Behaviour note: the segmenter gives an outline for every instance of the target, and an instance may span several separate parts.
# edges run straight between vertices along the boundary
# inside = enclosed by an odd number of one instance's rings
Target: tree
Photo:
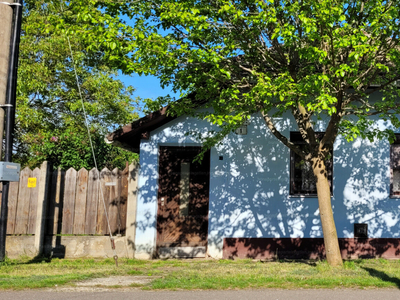
[[[137,2],[135,8],[135,50],[131,56],[139,72],[157,75],[164,84],[172,84],[175,90],[184,93],[195,92],[197,100],[192,102],[187,98],[170,104],[175,114],[190,113],[219,125],[221,130],[204,142],[210,147],[240,125],[254,112],[261,112],[268,128],[276,138],[311,165],[316,179],[320,215],[328,264],[342,265],[331,203],[331,197],[325,161],[329,158],[336,137],[340,134],[351,140],[358,136],[364,138],[394,138],[390,130],[380,131],[372,126],[371,116],[378,115],[398,128],[400,124],[396,114],[400,112],[399,89],[395,82],[400,79],[400,1],[297,0],[221,1],[201,1],[153,0]],[[305,148],[300,148],[277,129],[274,118],[284,113],[291,113],[306,144]],[[313,122],[319,118],[328,118],[328,123],[323,138],[316,134]],[[196,104],[205,102],[209,110],[198,114],[194,111]],[[381,93],[381,101],[372,101],[370,95]]]
[[[136,110],[138,100],[132,97],[134,89],[126,86],[116,77],[120,71],[124,72],[127,55],[125,48],[130,36],[129,28],[120,17],[127,5],[92,1],[73,1],[29,0],[25,2],[21,37],[16,128],[16,147],[14,151],[15,160],[25,166],[36,167],[46,159],[55,167],[90,168],[94,166],[92,153],[88,137],[77,81],[79,81],[92,136],[99,167],[124,167],[126,160],[138,159],[136,155],[106,144],[104,140],[105,134],[120,124],[124,124],[138,117]]]

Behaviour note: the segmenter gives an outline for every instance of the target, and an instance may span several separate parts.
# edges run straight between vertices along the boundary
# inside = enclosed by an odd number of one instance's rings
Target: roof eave
[[[143,139],[149,139],[150,135],[150,132],[167,123],[175,119],[177,117],[169,116],[167,114],[168,106],[167,106],[155,112],[149,114],[107,135],[106,138],[107,143],[109,143],[137,153],[139,153],[140,145],[140,141]]]

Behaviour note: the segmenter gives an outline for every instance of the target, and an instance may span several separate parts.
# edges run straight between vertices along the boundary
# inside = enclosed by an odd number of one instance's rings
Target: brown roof
[[[139,153],[140,149],[140,139],[149,139],[151,131],[177,118],[172,116],[167,116],[166,111],[167,113],[168,106],[163,108],[158,111],[151,113],[121,128],[107,135],[106,138],[109,142],[133,152]]]
[[[140,153],[140,141],[143,139],[150,139],[150,132],[177,118],[178,117],[167,113],[170,107],[166,106],[155,112],[153,112],[140,119],[133,122],[107,135],[106,140],[110,143],[136,153]],[[189,101],[196,108],[202,106],[209,101],[206,99],[196,99],[196,93],[193,92],[185,97],[178,100],[179,101]]]

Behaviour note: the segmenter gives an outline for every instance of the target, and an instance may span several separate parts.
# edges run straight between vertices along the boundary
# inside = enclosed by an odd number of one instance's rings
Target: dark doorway
[[[159,179],[158,202],[157,227],[157,248],[186,247],[207,247],[208,220],[209,194],[210,160],[210,151],[206,152],[201,162],[193,162],[194,158],[200,153],[202,147],[160,147],[159,164]]]

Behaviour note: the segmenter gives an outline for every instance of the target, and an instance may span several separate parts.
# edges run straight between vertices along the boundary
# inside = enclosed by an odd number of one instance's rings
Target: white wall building
[[[274,137],[267,128],[261,114],[254,114],[249,121],[246,134],[232,133],[223,140],[222,144],[211,149],[209,161],[205,159],[209,173],[205,172],[202,176],[209,178],[209,183],[200,187],[208,189],[208,221],[202,241],[195,237],[200,229],[191,223],[196,217],[190,215],[197,213],[189,207],[197,205],[190,200],[196,192],[181,192],[186,189],[192,189],[198,183],[192,183],[192,162],[181,162],[179,167],[180,154],[171,157],[176,166],[170,175],[163,174],[167,181],[160,180],[160,168],[169,169],[161,163],[160,148],[175,151],[184,151],[184,147],[201,146],[195,138],[184,133],[192,131],[207,135],[209,131],[219,129],[208,122],[189,117],[167,118],[164,110],[133,123],[108,138],[116,142],[120,142],[140,152],[140,163],[136,226],[136,257],[147,259],[158,255],[199,256],[208,255],[215,258],[242,257],[264,258],[275,257],[297,257],[314,258],[323,256],[323,237],[319,215],[317,197],[310,192],[312,183],[305,172],[301,173],[289,149]],[[398,257],[400,253],[400,200],[396,194],[400,189],[400,176],[396,169],[400,164],[400,156],[396,155],[398,145],[391,145],[385,140],[372,142],[358,138],[349,143],[339,135],[334,145],[332,171],[332,202],[339,241],[343,257]],[[294,122],[289,116],[276,119],[278,129],[288,138],[293,137],[298,130]],[[314,130],[323,132],[326,124],[320,120]],[[387,122],[377,120],[376,126],[386,128],[392,126]],[[174,190],[170,196],[164,196],[167,189]],[[176,206],[170,206],[170,201],[175,201]]]

